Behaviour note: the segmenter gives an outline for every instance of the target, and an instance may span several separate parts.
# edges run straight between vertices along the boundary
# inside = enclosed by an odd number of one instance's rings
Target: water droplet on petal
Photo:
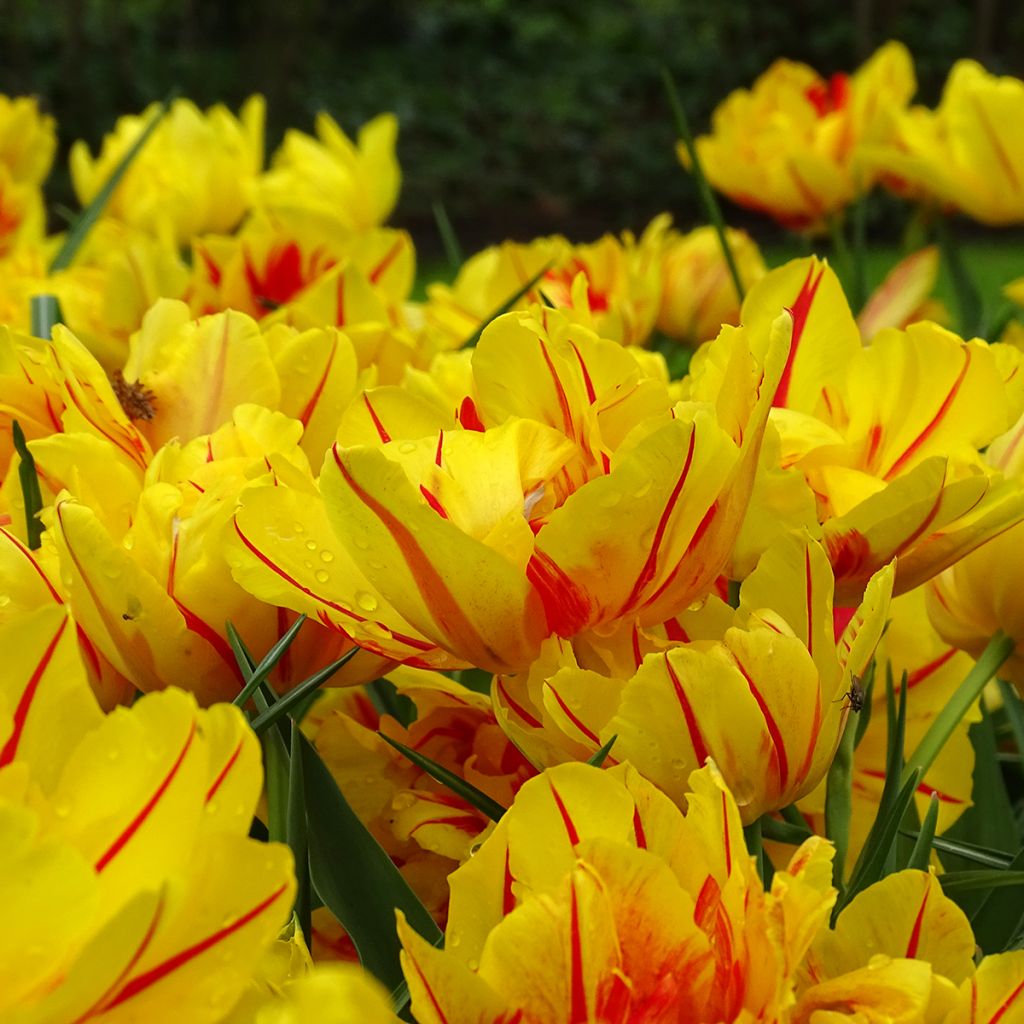
[[[304,524],[296,520],[292,525],[295,533],[297,534],[301,534],[305,533],[305,529]]]
[[[320,553],[320,558],[322,562],[328,563],[332,562],[335,556],[332,551],[324,549]]]
[[[406,441],[399,444],[399,453],[408,455],[416,451],[417,446],[414,442]]]
[[[645,480],[632,495],[636,499],[640,499],[647,495],[651,489],[653,483],[649,480]]]
[[[308,540],[306,543],[306,548],[311,551],[316,550],[317,546],[316,542],[312,540]]]
[[[379,603],[376,597],[371,593],[364,591],[358,591],[356,595],[356,603],[359,608],[366,612],[371,613],[377,609]]]
[[[315,577],[318,582],[323,583],[327,583],[330,578],[330,574],[326,570],[320,569],[315,572]]]

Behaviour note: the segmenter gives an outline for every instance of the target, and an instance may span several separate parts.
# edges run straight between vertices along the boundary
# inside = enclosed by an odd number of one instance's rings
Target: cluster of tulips
[[[280,1024],[718,1024],[1015,1024],[1024,1016],[1024,854],[944,837],[988,788],[1010,806],[1024,753],[1024,633],[1024,351],[1012,322],[1000,342],[962,338],[931,298],[936,252],[913,253],[857,311],[829,263],[811,255],[770,271],[749,236],[717,225],[681,234],[662,216],[642,232],[580,245],[555,236],[483,250],[414,302],[415,252],[408,233],[385,225],[400,190],[395,118],[381,115],[351,139],[325,114],[312,136],[291,130],[265,168],[261,98],[234,113],[178,100],[120,120],[95,157],[81,141],[71,149],[71,178],[83,210],[66,233],[47,236],[41,187],[55,155],[55,127],[30,98],[0,99],[0,728],[0,1018],[12,1024],[154,1021]],[[1024,222],[1024,84],[958,63],[937,111],[906,107],[915,89],[909,54],[890,43],[850,78],[781,61],[716,111],[711,135],[685,141],[682,161],[723,193],[807,234],[836,224],[878,182],[942,217],[957,210],[987,224]]]

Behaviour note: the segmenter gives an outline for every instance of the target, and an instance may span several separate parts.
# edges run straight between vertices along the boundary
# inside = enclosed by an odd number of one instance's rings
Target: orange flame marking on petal
[[[80,1024],[105,1009],[105,1005],[113,993],[117,991],[142,957],[149,946],[156,931],[164,909],[164,900],[162,895],[155,906],[153,916],[137,948],[116,978],[86,1012],[76,1019],[75,1024]]]
[[[55,603],[61,605],[65,603],[31,552],[17,537],[5,530],[0,530],[0,534],[16,548],[19,553],[28,561],[32,568],[44,583]]]
[[[543,552],[535,551],[527,565],[526,576],[540,596],[546,614],[548,630],[567,639],[575,635],[590,622],[591,603],[589,594],[566,575],[564,571]]]
[[[807,631],[807,639],[806,644],[808,652],[813,658],[813,642],[814,632],[813,609],[813,595],[812,572],[810,558],[810,548],[805,548],[805,588]]]
[[[678,676],[669,658],[666,655],[665,662],[666,669],[672,683],[677,700],[683,712],[691,744],[699,767],[703,767],[708,757],[708,751],[691,705]]]
[[[314,600],[359,623],[370,621],[347,608],[320,595],[301,584],[277,565],[261,551],[244,535],[235,519],[234,524],[236,534],[248,550],[263,564],[290,585]],[[424,652],[433,650],[436,645],[390,630],[391,637],[406,645]],[[339,628],[326,619],[321,615],[321,622],[329,628]]]
[[[481,831],[482,827],[480,819],[474,815],[472,811],[467,810],[465,814],[457,816],[441,817],[429,819],[420,822],[411,829],[409,835],[414,835],[419,829],[430,825],[454,827],[460,831],[469,835],[475,835]]]
[[[1024,992],[1024,981],[1021,981],[1007,998],[1001,1005],[993,1016],[989,1018],[988,1024],[998,1024],[998,1021],[1005,1015],[1012,1005]],[[972,997],[976,1000],[977,992],[976,981],[972,986]],[[974,1008],[972,1010],[972,1021],[975,1019]]]
[[[763,696],[745,667],[734,654],[734,659],[737,667],[743,676],[764,717],[765,723],[773,744],[776,756],[776,765],[779,777],[779,786],[780,792],[784,791],[789,781],[789,767],[783,735],[768,706]]]
[[[592,406],[596,401],[596,392],[588,369],[581,353],[575,342],[570,341],[570,345],[574,351],[582,373],[589,402]]]
[[[368,394],[365,391],[362,396],[365,405],[380,439],[382,443],[389,443],[392,439],[376,413],[370,401]]]
[[[554,800],[561,816],[571,846],[575,848],[580,841],[580,837],[573,821],[559,793],[549,778],[549,786]]]
[[[809,772],[819,737],[822,721],[822,708],[820,689],[816,694],[815,699],[814,715],[810,729],[807,749],[797,774],[797,778],[805,778]]]
[[[976,95],[973,97],[976,115],[994,151],[1004,173],[1015,191],[1021,192],[1021,183],[1015,171],[1013,162],[1003,145],[998,132],[991,123],[984,105],[979,100]]]
[[[572,439],[576,438],[575,428],[569,403],[562,382],[552,361],[546,345],[542,339],[538,338],[542,354],[552,379],[563,421],[563,428],[566,435]]]
[[[663,510],[652,541],[651,549],[634,585],[619,614],[623,614],[637,602],[642,591],[654,578],[656,573],[659,550],[667,530],[670,518],[684,486],[693,461],[695,445],[695,430],[691,427],[688,449],[682,470]]]
[[[503,883],[502,903],[503,915],[508,915],[515,907],[516,903],[512,887],[515,880],[510,868],[510,848],[506,846],[505,853]]]
[[[908,674],[907,683],[908,689],[926,681],[928,677],[941,668],[958,653],[957,648],[949,648],[944,653],[923,666]]]
[[[403,239],[400,235],[395,242],[379,263],[371,270],[368,276],[371,284],[377,284],[380,279],[397,257],[403,247]]]
[[[934,431],[948,412],[958,393],[963,384],[969,369],[971,360],[971,350],[965,346],[963,350],[964,356],[964,365],[946,396],[931,420],[893,464],[883,478],[889,480],[898,474]]]
[[[788,311],[793,319],[792,338],[789,352],[772,405],[774,407],[785,407],[788,400],[793,368],[813,301],[824,274],[824,266],[819,272],[817,277],[812,281],[814,268],[812,264],[808,269],[808,273],[795,301]]]
[[[935,787],[926,782],[922,782],[916,787],[916,792],[926,797],[930,797],[934,794],[942,803],[959,804],[963,804],[965,801],[942,791],[935,789]],[[878,769],[872,769],[863,768],[856,770],[860,773],[874,779],[884,780],[885,776],[885,772]]]
[[[410,963],[418,976],[421,983],[441,1024],[449,1024],[449,1019],[443,1011],[436,995],[419,963],[411,953],[408,948],[404,948],[404,952]]]
[[[279,888],[237,920],[214,933],[198,943],[184,950],[134,979],[124,987],[115,999],[104,1008],[106,1012],[133,998],[206,951],[233,934],[254,920],[275,903],[287,891],[287,884],[282,884]]]
[[[425,485],[421,484],[419,487],[420,492],[430,507],[442,518],[448,520],[449,516],[440,501],[433,493],[429,491]]]
[[[237,761],[241,753],[243,745],[242,739],[239,740],[231,754],[207,792],[205,798],[205,803],[209,803],[222,785]]]
[[[499,677],[496,684],[497,689],[502,698],[508,706],[513,712],[530,726],[538,729],[542,727],[542,723],[522,706],[512,699],[502,681]]]
[[[458,421],[464,429],[482,432],[486,429],[479,415],[474,401],[470,396],[466,396],[463,400],[459,408],[457,416]]]
[[[723,791],[721,794],[721,804],[723,824],[723,843],[726,860],[726,877],[730,876],[732,872],[732,862],[731,841],[729,823],[727,794]]]
[[[344,274],[339,274],[336,283],[336,307],[335,322],[336,326],[344,326],[345,322],[345,279]]]
[[[686,631],[677,618],[670,618],[663,624],[665,629],[667,638],[671,641],[689,643],[690,639]]]
[[[48,645],[30,677],[14,711],[13,720],[13,731],[4,746],[0,751],[0,769],[9,764],[14,760],[33,699],[67,625],[68,619],[64,618]]]
[[[919,945],[924,916],[927,905],[930,892],[930,888],[926,885],[923,897],[913,925],[905,954],[906,959],[915,959],[916,957]]]
[[[124,848],[145,822],[172,783],[187,755],[196,734],[196,720],[193,718],[184,744],[172,766],[150,798],[128,825],[96,862],[95,871],[100,874]]]
[[[567,704],[552,684],[550,682],[546,684],[549,691],[554,697],[560,708],[567,717],[578,730],[589,740],[594,743],[596,748],[601,746],[599,737],[590,729],[572,712]]]
[[[72,387],[65,387],[68,396],[85,420],[103,437],[109,441],[112,445],[125,453],[142,469],[146,469],[146,459],[144,455],[144,444],[133,428],[123,428],[128,435],[124,444],[116,436],[106,430],[90,416],[80,397]]]
[[[835,534],[824,538],[836,581],[854,579],[861,575],[870,561],[872,553],[868,539],[856,529],[840,534]]]
[[[638,807],[634,805],[633,822],[634,834],[637,847],[641,849],[647,849],[647,839]]]
[[[318,382],[311,395],[309,400],[298,417],[305,431],[308,426],[309,422],[316,407],[319,402],[331,370],[337,350],[337,341],[335,340],[332,345],[326,364]]]
[[[466,615],[435,566],[419,545],[409,527],[381,503],[359,486],[340,458],[338,446],[334,445],[332,449],[334,460],[341,474],[357,499],[378,519],[392,537],[401,552],[419,592],[435,621],[446,636],[454,639],[458,647],[471,652],[475,648],[500,664],[503,660],[488,644]],[[471,653],[470,658],[478,656]]]

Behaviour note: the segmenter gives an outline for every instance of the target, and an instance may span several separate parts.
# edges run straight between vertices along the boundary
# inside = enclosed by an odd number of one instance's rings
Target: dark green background
[[[236,107],[251,91],[262,90],[269,100],[268,146],[273,147],[289,124],[309,130],[316,110],[326,108],[349,130],[381,110],[394,110],[401,120],[400,155],[405,174],[402,201],[393,221],[410,227],[427,253],[437,247],[430,201],[442,199],[467,249],[498,239],[561,231],[582,240],[612,228],[642,227],[657,210],[671,209],[683,225],[699,218],[690,181],[674,160],[673,130],[657,73],[661,63],[673,70],[697,131],[706,128],[709,111],[732,88],[747,83],[781,54],[808,61],[825,73],[852,68],[886,38],[904,39],[915,55],[922,99],[934,102],[950,64],[959,56],[977,55],[995,72],[1024,72],[1024,3],[1003,1],[941,3],[934,0],[762,2],[607,0],[544,3],[531,0],[430,0],[387,3],[368,0],[255,0],[245,3],[157,0],[0,0],[0,90],[37,93],[60,121],[62,156],[75,136],[97,142],[119,112],[134,112],[175,86],[204,106],[221,99]],[[68,202],[67,173],[60,167],[49,187],[51,201]],[[728,209],[729,217],[766,235],[766,222]],[[875,228],[887,229],[884,206]]]

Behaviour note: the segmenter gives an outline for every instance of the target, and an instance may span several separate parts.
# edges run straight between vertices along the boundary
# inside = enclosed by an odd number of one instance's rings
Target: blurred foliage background
[[[896,37],[909,44],[916,61],[920,101],[935,102],[948,68],[958,56],[975,56],[995,72],[1024,74],[1024,5],[1014,0],[876,0],[718,3],[705,0],[345,0],[252,0],[214,3],[197,0],[0,0],[0,91],[37,94],[59,121],[63,158],[73,138],[84,137],[95,147],[120,112],[135,112],[175,87],[204,107],[222,99],[234,108],[254,90],[268,97],[268,154],[290,125],[311,131],[314,112],[326,108],[350,131],[379,111],[394,110],[401,120],[400,155],[405,175],[402,200],[393,222],[409,227],[428,252],[437,245],[430,204],[442,199],[465,247],[559,231],[581,240],[624,227],[640,228],[658,211],[669,208],[683,226],[699,219],[694,189],[674,157],[675,134],[658,74],[661,64],[673,71],[697,132],[706,129],[711,108],[733,88],[748,83],[779,55],[804,60],[824,73],[853,68],[881,42]],[[50,201],[71,203],[64,162],[49,186]],[[766,231],[767,223],[730,208],[730,220]]]

